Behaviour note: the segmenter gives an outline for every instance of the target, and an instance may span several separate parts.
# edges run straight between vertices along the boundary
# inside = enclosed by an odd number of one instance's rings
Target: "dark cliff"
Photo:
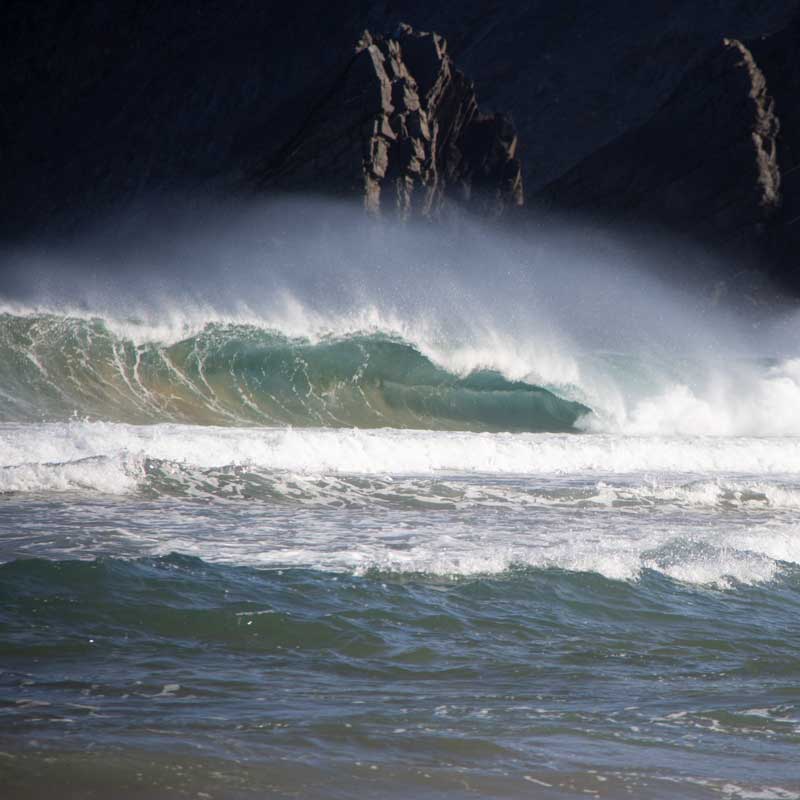
[[[797,100],[800,95],[800,15],[789,27],[778,34],[748,43],[754,58],[765,78],[767,89],[773,102],[779,125],[775,138],[775,159],[779,173],[779,203],[770,221],[770,226],[759,239],[759,243],[768,248],[770,257],[780,274],[800,293],[800,105]]]
[[[669,98],[646,123],[627,132],[595,152],[537,194],[537,200],[557,209],[582,212],[617,222],[646,220],[717,245],[723,251],[749,256],[752,261],[768,264],[788,284],[800,289],[800,251],[794,225],[800,216],[797,169],[800,162],[800,116],[795,99],[800,88],[800,40],[795,22],[783,32],[754,42],[725,39],[684,76]]]
[[[727,40],[687,74],[673,94],[649,121],[601,148],[538,194],[558,208],[601,212],[608,217],[634,213],[667,224],[705,229],[711,234],[724,233],[733,238],[748,238],[756,228],[773,216],[780,202],[780,174],[777,164],[775,142],[779,127],[772,97],[768,94],[764,77],[747,48],[738,40]]]
[[[647,4],[538,0],[515,4],[484,0],[432,4],[414,0],[344,0],[335,4],[244,0],[165,3],[141,0],[30,3],[8,0],[0,11],[4,78],[0,96],[0,236],[4,241],[78,229],[101,213],[162,191],[238,193],[290,183],[289,175],[319,191],[342,189],[315,177],[313,154],[336,125],[347,127],[339,107],[325,103],[338,93],[364,29],[389,37],[402,21],[447,39],[449,56],[473,87],[483,113],[459,140],[464,151],[489,153],[456,170],[453,159],[439,159],[432,184],[418,178],[433,161],[429,154],[410,155],[425,137],[403,135],[391,177],[380,176],[379,153],[367,171],[377,180],[382,205],[437,204],[456,195],[481,196],[485,208],[496,208],[497,186],[504,203],[515,200],[513,161],[518,156],[527,200],[624,216],[638,203],[660,221],[685,229],[688,217],[701,220],[691,233],[714,236],[743,227],[746,241],[764,243],[763,231],[782,228],[768,249],[786,266],[797,248],[790,234],[798,211],[792,170],[798,149],[792,140],[796,76],[794,0],[656,0]],[[684,145],[649,149],[655,160],[628,191],[613,177],[630,169],[621,143],[659,128],[692,132]],[[702,169],[660,199],[646,188],[671,184],[684,158],[698,158]],[[766,87],[760,100],[748,97],[760,74]],[[520,148],[513,153],[513,134],[503,114],[513,117]],[[748,177],[733,185],[729,173],[745,166]],[[395,200],[396,187],[409,182],[416,188]],[[419,87],[424,79],[407,63],[405,69]],[[749,130],[763,137],[758,147],[743,134]],[[353,176],[357,183],[366,176],[358,159]],[[768,190],[769,176],[777,177],[776,194]]]

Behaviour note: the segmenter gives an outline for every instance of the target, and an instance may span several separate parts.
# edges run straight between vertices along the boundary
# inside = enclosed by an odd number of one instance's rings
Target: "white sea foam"
[[[205,541],[201,538],[176,535],[162,538],[155,552],[162,555],[174,551],[190,553],[206,560],[276,568],[301,567],[368,574],[372,572],[417,573],[451,578],[499,575],[523,568],[564,570],[568,572],[594,573],[610,580],[637,581],[647,572],[655,572],[682,583],[728,590],[740,585],[758,585],[777,579],[789,565],[800,565],[796,551],[793,559],[774,560],[762,551],[770,551],[773,531],[765,530],[750,539],[741,550],[735,537],[727,537],[723,527],[715,525],[691,532],[692,540],[680,538],[678,529],[650,521],[651,529],[644,537],[617,515],[588,526],[575,525],[565,533],[554,518],[525,523],[519,518],[511,519],[478,537],[464,533],[463,522],[443,520],[433,531],[422,523],[415,527],[406,517],[403,534],[387,539],[385,530],[361,525],[353,532],[316,529],[320,519],[303,517],[304,535],[285,543],[266,526],[262,526],[257,537],[240,533],[235,541]],[[495,521],[488,517],[477,517],[471,521],[490,525]]]
[[[0,491],[24,493],[77,492],[95,495],[126,494],[136,508],[137,528],[129,532],[124,506],[99,504],[102,539],[80,549],[83,556],[120,547],[160,554],[178,551],[213,561],[356,571],[383,570],[448,575],[498,574],[519,566],[600,574],[612,580],[637,580],[648,569],[682,582],[724,588],[770,581],[782,575],[786,565],[800,565],[800,441],[795,439],[685,438],[534,434],[522,435],[383,430],[219,428],[175,425],[136,426],[106,423],[71,423],[0,426]],[[224,517],[224,537],[213,524],[208,537],[193,523],[195,510],[182,511],[181,503],[192,498],[241,501],[235,517]],[[159,491],[166,500],[150,509],[136,498],[140,491]],[[226,514],[227,503],[203,503],[204,514]],[[344,525],[333,509],[362,509]],[[47,531],[47,547],[53,552],[54,533]],[[76,546],[72,533],[67,544],[72,555]],[[90,521],[84,509],[80,529]]]
[[[0,426],[0,466],[69,462],[92,457],[131,454],[204,468],[244,465],[303,473],[408,474],[463,473],[508,474],[668,472],[679,473],[800,474],[800,438],[638,437],[599,435],[521,434],[417,431],[388,429],[225,428],[166,424],[143,426],[96,422],[75,422],[27,425],[7,424]]]
[[[0,467],[0,493],[13,493],[87,492],[118,495],[133,492],[140,486],[144,476],[143,464],[136,457],[114,456],[81,459],[64,463],[30,463]]]
[[[768,367],[757,367],[752,364],[732,364],[725,370],[711,366],[699,385],[693,387],[685,383],[666,381],[662,387],[654,386],[645,397],[626,397],[618,394],[605,403],[601,400],[596,413],[583,420],[585,430],[608,431],[614,430],[631,435],[795,436],[800,434],[800,359],[787,359]]]

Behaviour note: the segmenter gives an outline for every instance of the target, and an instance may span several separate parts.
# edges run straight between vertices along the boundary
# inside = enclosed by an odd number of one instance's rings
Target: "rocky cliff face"
[[[775,159],[779,176],[779,203],[759,241],[768,250],[767,255],[776,270],[800,293],[800,105],[797,100],[800,95],[800,14],[791,25],[777,34],[747,43],[764,76],[768,93],[773,101],[776,116],[779,122],[775,140]]]
[[[749,43],[725,38],[687,74],[667,100],[648,121],[599,149],[537,194],[537,201],[560,211],[577,211],[610,220],[654,222],[768,265],[788,283],[800,288],[800,249],[795,248],[793,226],[800,210],[800,186],[795,171],[800,161],[800,117],[795,99],[800,88],[800,40],[796,23],[784,32]]]
[[[0,238],[6,240],[50,230],[70,230],[91,222],[99,214],[159,192],[235,192],[252,185],[254,164],[263,170],[332,91],[353,58],[353,46],[365,28],[384,34],[406,21],[419,30],[436,31],[448,40],[450,55],[474,84],[483,108],[512,114],[520,142],[520,158],[526,193],[534,194],[602,146],[652,117],[688,70],[724,37],[746,40],[784,28],[797,0],[656,0],[642,5],[619,0],[594,3],[572,0],[501,3],[491,0],[432,3],[419,0],[344,0],[326,5],[312,0],[207,0],[189,5],[148,0],[90,0],[77,4],[68,0],[7,0],[0,11],[4,84],[0,122]]]
[[[260,174],[259,185],[265,189],[324,191],[361,198],[370,213],[394,212],[403,218],[413,215],[436,218],[452,203],[471,207],[482,213],[499,216],[506,208],[523,204],[521,169],[516,156],[517,136],[508,117],[480,112],[472,83],[453,65],[444,39],[436,33],[418,32],[402,24],[391,38],[364,33],[355,50],[355,54],[324,99]]]
[[[669,99],[648,122],[605,145],[537,195],[559,208],[598,212],[610,217],[635,213],[663,223],[739,233],[772,217],[780,204],[780,174],[776,154],[776,138],[779,126],[774,101],[767,91],[765,78],[746,46],[737,40],[726,40],[686,76]]]
[[[0,98],[0,243],[81,229],[107,211],[128,208],[140,199],[169,192],[238,194],[290,186],[361,196],[369,208],[436,217],[457,201],[490,213],[519,203],[518,158],[528,206],[549,205],[628,219],[641,216],[738,249],[745,242],[759,258],[775,258],[775,270],[790,274],[800,249],[800,164],[797,41],[796,0],[659,0],[634,5],[624,0],[505,3],[489,0],[432,3],[421,0],[343,0],[331,5],[308,0],[206,0],[192,4],[134,1],[5,0],[0,11],[4,84]],[[390,33],[402,22],[440,34],[443,38]],[[376,33],[353,53],[365,27]],[[506,118],[497,112],[512,114],[520,147]]]

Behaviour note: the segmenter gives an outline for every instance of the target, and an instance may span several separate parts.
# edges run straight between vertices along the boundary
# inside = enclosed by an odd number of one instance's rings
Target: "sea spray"
[[[797,314],[719,298],[726,271],[690,246],[651,238],[635,241],[587,226],[505,231],[462,218],[435,227],[365,220],[356,208],[308,200],[206,208],[199,226],[196,204],[144,229],[112,221],[68,245],[19,248],[1,258],[7,286],[0,335],[3,349],[0,412],[1,419],[63,419],[67,414],[136,422],[181,421],[214,424],[314,425],[528,431],[545,430],[617,431],[640,434],[800,435],[800,378],[797,371]]]

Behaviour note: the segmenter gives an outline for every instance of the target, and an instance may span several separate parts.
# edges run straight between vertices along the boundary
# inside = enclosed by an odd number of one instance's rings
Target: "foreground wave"
[[[155,559],[104,558],[93,562],[22,560],[0,566],[0,623],[3,629],[0,704],[4,784],[15,798],[41,797],[62,783],[79,796],[352,797],[355,789],[366,797],[579,797],[797,798],[797,689],[800,586],[796,569],[771,586],[742,587],[736,596],[696,589],[649,572],[635,585],[549,569],[519,569],[505,574],[444,581],[418,575],[351,575],[302,569],[267,570],[221,565],[177,554]]]
[[[137,343],[112,331],[103,320],[50,315],[16,316],[0,313],[0,420],[64,419],[74,415],[134,423],[164,421],[226,425],[279,425],[530,431],[569,431],[590,409],[536,385],[507,379],[492,369],[474,369],[461,376],[437,365],[406,341],[382,333],[328,337],[316,342],[249,325],[208,324],[197,334],[173,343]]]

